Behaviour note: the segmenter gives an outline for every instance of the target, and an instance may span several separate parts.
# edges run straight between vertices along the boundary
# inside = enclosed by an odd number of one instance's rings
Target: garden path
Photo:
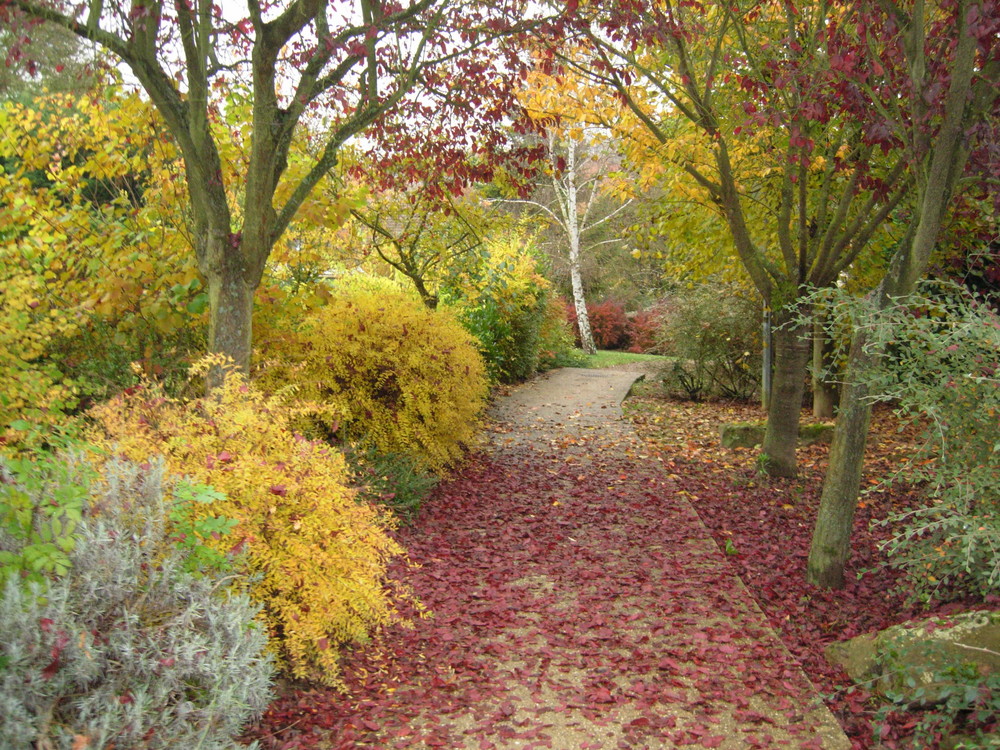
[[[565,368],[510,389],[495,402],[489,446],[461,472],[439,488],[401,539],[417,567],[397,571],[433,614],[357,653],[345,666],[350,700],[302,696],[302,705],[315,716],[324,716],[323,741],[298,744],[327,748],[541,748],[599,750],[614,748],[850,748],[850,744],[802,671],[783,646],[693,508],[698,499],[684,494],[658,459],[647,455],[621,412],[621,403],[641,372]]]

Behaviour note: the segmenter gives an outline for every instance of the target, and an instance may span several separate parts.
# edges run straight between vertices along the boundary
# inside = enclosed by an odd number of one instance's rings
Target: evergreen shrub
[[[840,299],[829,324],[843,327],[845,318],[866,332],[869,348],[885,351],[868,369],[855,375],[876,399],[892,403],[903,423],[923,427],[923,442],[889,481],[903,480],[922,489],[923,502],[884,521],[893,533],[882,546],[892,565],[907,573],[906,592],[912,600],[924,601],[995,595],[1000,585],[1000,367],[1000,317],[961,288],[944,282],[926,283],[917,295],[896,299],[888,310],[873,313],[865,300]]]
[[[230,575],[211,566],[191,568],[192,547],[177,544],[176,532],[168,519],[176,503],[171,497],[162,462],[142,465],[111,460],[104,465],[104,481],[91,489],[76,483],[81,475],[70,458],[70,471],[21,482],[26,476],[3,471],[3,483],[29,496],[34,508],[60,503],[60,496],[88,496],[80,522],[73,528],[66,569],[37,580],[8,575],[0,594],[0,746],[6,748],[240,748],[233,737],[268,705],[273,665],[265,650],[266,631],[255,619],[258,609],[245,594],[235,592]],[[19,551],[29,540],[0,526],[0,549]],[[43,536],[50,527],[41,513],[34,532]]]
[[[519,234],[497,237],[490,243],[488,257],[474,286],[474,291],[467,291],[450,303],[458,310],[463,325],[476,339],[492,382],[510,383],[522,381],[536,374],[541,364],[544,334],[549,311],[550,283],[540,274],[539,261]]]
[[[292,426],[305,415],[322,410],[316,405],[292,403],[283,395],[266,396],[236,372],[227,373],[224,386],[207,398],[184,400],[168,398],[153,382],[129,390],[114,400],[91,410],[99,428],[92,438],[106,452],[140,462],[163,455],[171,474],[185,475],[222,493],[214,502],[193,507],[193,523],[220,516],[237,521],[231,537],[214,542],[219,550],[243,549],[250,595],[263,607],[262,615],[280,666],[289,670],[293,676],[335,686],[340,685],[339,646],[366,641],[374,627],[397,620],[394,597],[385,580],[386,565],[403,550],[387,533],[394,521],[388,510],[357,500],[342,454],[326,444],[297,435]],[[193,372],[203,372],[212,360],[205,360]]]
[[[540,336],[540,345],[538,369],[542,371],[560,367],[579,366],[582,362],[582,354],[575,346],[573,331],[567,314],[566,303],[562,298],[548,294],[545,315],[541,323]]]

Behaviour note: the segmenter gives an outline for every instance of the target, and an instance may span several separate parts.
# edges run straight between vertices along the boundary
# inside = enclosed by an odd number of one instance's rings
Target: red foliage
[[[595,344],[598,349],[607,350],[624,349],[628,344],[628,320],[623,304],[613,300],[606,300],[600,303],[588,306],[588,316]]]
[[[629,316],[627,329],[628,351],[632,353],[642,353],[665,354],[660,350],[661,344],[661,336],[660,332],[662,320],[662,311],[655,308],[641,310]]]
[[[351,692],[347,699],[324,691],[298,691],[275,702],[258,734],[272,748],[464,747],[462,733],[479,741],[479,747],[506,747],[519,738],[547,746],[546,723],[520,720],[509,692],[517,686],[544,698],[553,711],[595,719],[622,707],[630,718],[623,731],[630,747],[711,746],[721,736],[710,731],[713,716],[733,709],[740,718],[742,747],[772,748],[771,732],[800,733],[795,748],[808,740],[799,698],[811,689],[792,668],[780,645],[766,634],[719,550],[705,536],[688,502],[673,502],[681,485],[652,460],[597,459],[584,470],[556,451],[540,458],[526,453],[479,460],[437,491],[414,527],[402,531],[401,540],[419,569],[406,571],[406,579],[433,614],[410,630],[394,630],[374,646],[350,655],[343,669]],[[754,714],[749,700],[763,693],[774,696],[775,717]],[[662,700],[686,715],[702,716],[702,723],[682,723],[662,711]],[[692,548],[692,535],[704,541]]]

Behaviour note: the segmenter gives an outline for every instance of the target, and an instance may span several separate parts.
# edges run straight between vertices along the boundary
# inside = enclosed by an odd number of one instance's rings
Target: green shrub
[[[944,671],[931,672],[932,683],[936,685],[936,695],[933,707],[921,712],[913,731],[911,747],[931,748],[944,747],[944,741],[950,741],[949,747],[959,750],[997,750],[1000,746],[1000,739],[996,732],[1000,706],[1000,674],[991,673],[984,676],[974,664],[952,665]],[[878,710],[873,723],[876,741],[881,739],[881,731],[892,726],[886,720],[894,713],[903,712],[903,722],[912,722],[913,711],[906,696],[887,695],[891,701]]]
[[[910,454],[900,472],[889,480],[902,479],[923,487],[923,504],[885,520],[896,532],[883,546],[892,565],[907,572],[909,596],[923,601],[995,593],[1000,583],[1000,444],[997,439],[1000,416],[1000,318],[957,286],[938,283],[924,286],[920,295],[899,299],[884,313],[869,312],[863,301],[842,301],[832,323],[836,324],[848,315],[868,332],[870,347],[884,347],[885,355],[859,376],[876,399],[893,402],[901,422],[924,426],[922,447]]]
[[[70,570],[70,554],[73,550],[94,473],[89,465],[75,461],[67,461],[47,453],[31,452],[19,457],[6,459],[0,466],[0,532],[6,542],[0,544],[0,586],[9,578],[42,583],[48,574],[65,575]]]
[[[545,322],[549,315],[550,285],[540,273],[540,265],[528,239],[513,232],[493,239],[488,245],[488,257],[472,287],[446,300],[458,312],[461,322],[477,341],[491,380],[506,383],[522,381],[532,376],[540,367]]]
[[[576,347],[571,325],[568,318],[564,300],[550,293],[547,298],[545,315],[541,323],[540,332],[538,369],[544,371],[560,367],[578,367],[583,365],[585,361],[583,352]]]
[[[510,383],[526,380],[539,370],[541,358],[541,330],[545,312],[546,302],[542,294],[535,298],[513,303],[505,301],[501,298],[482,296],[476,306],[465,310],[462,316],[462,322],[479,343],[479,349],[487,365],[491,377],[495,382]]]
[[[759,388],[761,367],[761,353],[759,305],[738,289],[717,284],[703,286],[677,294],[664,310],[663,339],[662,351],[673,358],[665,367],[662,376],[667,388],[696,400],[705,396],[717,396],[745,400],[752,398]]]
[[[190,549],[179,545],[167,519],[174,504],[164,490],[162,464],[142,467],[130,463],[108,462],[101,487],[92,491],[74,535],[66,572],[28,583],[9,575],[3,589],[0,610],[0,747],[48,747],[239,748],[233,738],[247,721],[260,714],[269,701],[272,666],[265,653],[266,633],[255,621],[257,610],[245,596],[229,593],[227,577],[209,567],[197,575],[189,571]],[[78,495],[86,488],[73,482],[79,471],[72,463],[64,474],[19,486],[40,508],[58,493]],[[0,547],[17,550],[25,541],[0,528]]]
[[[409,456],[421,466],[439,471],[457,462],[476,439],[488,389],[483,362],[472,339],[449,309],[430,310],[414,295],[390,283],[362,277],[339,281],[328,303],[304,319],[298,329],[284,338],[267,341],[266,355],[278,363],[261,372],[261,383],[273,389],[294,385],[301,396],[329,407],[332,416],[326,427],[346,442],[369,442],[384,454],[401,453]]]

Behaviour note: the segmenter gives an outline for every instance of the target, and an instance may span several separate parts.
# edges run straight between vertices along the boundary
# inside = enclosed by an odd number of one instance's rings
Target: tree
[[[894,66],[903,77],[902,85],[889,95],[878,99],[878,122],[904,144],[914,173],[915,201],[906,231],[878,287],[871,295],[875,312],[887,309],[896,298],[910,294],[927,269],[948,205],[975,145],[974,135],[997,117],[1000,104],[1000,7],[995,3],[962,0],[950,6],[935,6],[916,0],[907,4],[859,4],[854,20],[861,32],[857,50],[870,50],[867,35],[883,40],[882,53],[870,60],[859,56],[854,65]],[[881,347],[871,346],[865,328],[856,329],[851,344],[840,409],[809,556],[807,576],[811,583],[826,587],[842,587],[859,489],[871,407],[869,388],[859,375],[880,359]]]
[[[888,217],[904,202],[911,180],[903,153],[891,148],[881,133],[870,131],[863,120],[838,113],[829,103],[843,94],[846,79],[834,63],[839,52],[841,3],[817,2],[808,4],[655,3],[605,3],[580,10],[578,30],[593,52],[584,63],[568,55],[564,60],[595,84],[611,89],[656,141],[658,157],[676,163],[726,218],[736,256],[775,316],[775,375],[763,451],[765,470],[776,477],[796,474],[795,448],[811,338],[808,326],[797,322],[810,288],[831,285],[860,255]],[[698,137],[691,148],[674,148],[678,116],[692,125]]]
[[[406,188],[375,191],[364,204],[350,211],[355,223],[350,233],[359,240],[351,243],[354,254],[370,255],[406,278],[413,286],[427,307],[436,310],[443,290],[461,283],[461,276],[475,269],[485,252],[483,234],[489,222],[488,208],[473,190],[456,196],[434,184],[433,172],[428,164],[425,176],[414,180]]]
[[[241,369],[250,362],[253,298],[269,254],[315,186],[336,166],[343,145],[364,133],[374,142],[412,150],[443,151],[442,142],[466,142],[466,130],[487,130],[505,110],[506,84],[492,73],[504,52],[500,41],[513,31],[506,19],[523,17],[519,0],[498,3],[416,0],[404,4],[359,0],[357,7],[334,5],[323,0],[291,0],[270,7],[248,0],[244,17],[228,20],[223,9],[205,0],[183,2],[91,0],[74,11],[63,12],[61,4],[39,0],[0,0],[0,12],[8,23],[27,18],[51,22],[97,44],[126,64],[160,113],[184,160],[197,262],[208,289],[210,304],[209,349],[230,356]],[[224,106],[224,94],[235,81],[243,81],[249,93],[250,119],[246,158],[238,173],[228,178],[222,162],[223,139],[212,127]],[[286,173],[292,139],[311,122],[324,133],[308,169],[292,178]]]
[[[600,244],[619,243],[620,239],[588,241],[587,237],[627,208],[630,200],[604,211],[607,186],[604,182],[608,171],[606,154],[602,156],[595,145],[587,143],[583,129],[577,128],[562,131],[552,128],[546,133],[547,175],[552,188],[552,200],[546,202],[540,194],[531,200],[509,202],[526,203],[540,210],[545,217],[558,227],[565,243],[573,300],[582,347],[589,354],[595,354],[596,348],[589,321],[582,270],[582,257]]]
[[[526,87],[519,97],[529,116],[543,130],[546,158],[545,173],[552,190],[552,199],[547,201],[539,197],[525,202],[539,209],[549,221],[558,227],[566,242],[566,253],[573,300],[582,347],[589,355],[596,352],[587,309],[582,270],[582,256],[600,244],[617,243],[621,239],[585,240],[629,206],[631,198],[609,208],[606,203],[609,192],[609,176],[613,167],[613,158],[607,146],[608,129],[581,120],[581,101],[591,98],[585,109],[592,110],[596,104],[593,90],[585,91],[585,82],[577,75],[564,68],[551,74],[537,68],[529,73]]]

